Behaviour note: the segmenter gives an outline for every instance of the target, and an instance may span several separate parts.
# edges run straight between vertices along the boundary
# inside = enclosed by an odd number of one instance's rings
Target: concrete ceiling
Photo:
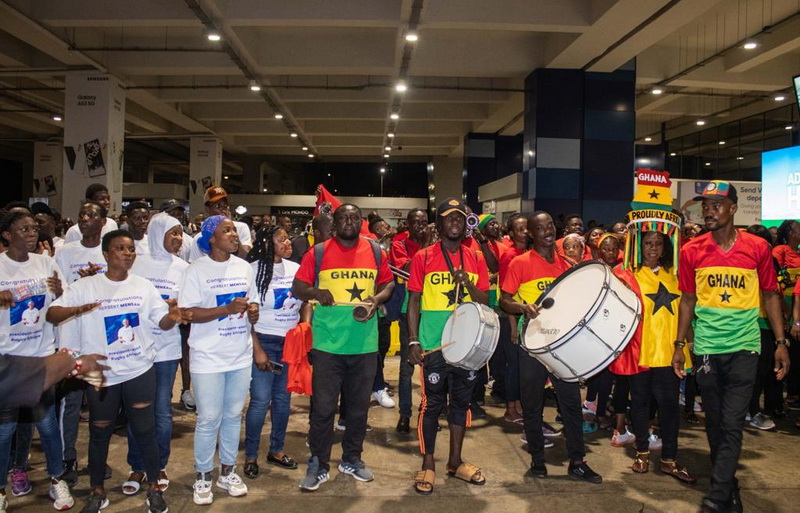
[[[464,133],[475,132],[514,135],[522,131],[524,77],[538,67],[569,68],[608,72],[637,57],[637,138],[650,136],[659,142],[662,123],[667,123],[669,137],[694,130],[696,117],[707,118],[709,126],[778,106],[772,98],[781,90],[791,102],[791,76],[800,73],[800,16],[796,0],[120,0],[0,0],[0,139],[59,137],[63,124],[52,120],[51,113],[62,111],[65,74],[74,71],[106,71],[122,79],[128,88],[126,129],[132,137],[162,136],[176,140],[189,134],[215,134],[222,138],[227,155],[258,155],[300,160],[309,152],[324,160],[381,161],[389,144],[391,161],[424,161],[433,156],[461,157]],[[222,34],[222,43],[208,42],[203,30],[214,28]],[[741,44],[752,37],[760,44],[755,50],[742,50]],[[399,94],[393,87],[402,78],[409,90]],[[248,88],[250,78],[263,85],[259,93]],[[410,30],[420,37],[414,44],[404,40]],[[650,94],[654,85],[665,90],[661,95]],[[395,122],[388,118],[393,111],[401,116]]]

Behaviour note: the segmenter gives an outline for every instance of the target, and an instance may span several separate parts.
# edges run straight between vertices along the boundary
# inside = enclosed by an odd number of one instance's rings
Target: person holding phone
[[[297,469],[297,463],[283,451],[290,410],[291,393],[287,391],[287,365],[282,359],[285,336],[287,332],[297,326],[300,321],[309,322],[310,308],[291,294],[291,284],[300,265],[288,259],[292,256],[292,245],[287,233],[280,225],[263,227],[257,232],[255,245],[247,256],[253,268],[258,295],[254,299],[260,306],[259,321],[254,325],[259,343],[254,345],[254,358],[250,388],[250,401],[245,420],[245,457],[244,476],[255,479],[259,474],[258,455],[261,434],[267,411],[271,410],[271,430],[269,451],[265,462],[287,469]]]

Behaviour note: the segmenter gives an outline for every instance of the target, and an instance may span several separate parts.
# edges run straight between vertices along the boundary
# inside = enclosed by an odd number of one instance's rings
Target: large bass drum
[[[607,265],[597,261],[591,261],[580,264],[557,278],[536,302],[540,304],[547,298],[552,298],[553,304],[550,308],[542,309],[537,317],[527,322],[521,334],[521,346],[532,356],[538,360],[555,376],[563,381],[576,382],[584,380],[600,372],[621,354],[633,336],[641,317],[641,305],[637,295],[615,276]]]
[[[498,316],[493,310],[482,304],[468,301],[457,306],[446,322],[443,330],[442,341],[442,353],[446,363],[468,370],[478,370],[486,364],[494,352],[499,338],[500,329]]]

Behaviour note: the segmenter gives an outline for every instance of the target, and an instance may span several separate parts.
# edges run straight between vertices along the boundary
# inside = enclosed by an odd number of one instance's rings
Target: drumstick
[[[442,350],[447,347],[456,343],[456,341],[452,341],[443,344],[439,347],[435,349],[427,351],[423,351],[422,354],[423,357],[433,353],[438,352]]]
[[[355,302],[351,303],[347,302],[338,302],[334,301],[333,306],[356,306],[371,307],[375,305],[373,303],[363,302]],[[322,304],[317,300],[310,300],[306,303],[313,304]],[[321,306],[326,306],[325,304]]]

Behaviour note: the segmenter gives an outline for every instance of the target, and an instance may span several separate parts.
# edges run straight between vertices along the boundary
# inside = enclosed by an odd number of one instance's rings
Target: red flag
[[[317,198],[314,214],[315,217],[320,214],[332,214],[342,203],[320,183],[317,188],[315,193]],[[363,218],[360,234],[363,236],[375,239],[376,238],[373,234],[369,232],[367,220]]]

